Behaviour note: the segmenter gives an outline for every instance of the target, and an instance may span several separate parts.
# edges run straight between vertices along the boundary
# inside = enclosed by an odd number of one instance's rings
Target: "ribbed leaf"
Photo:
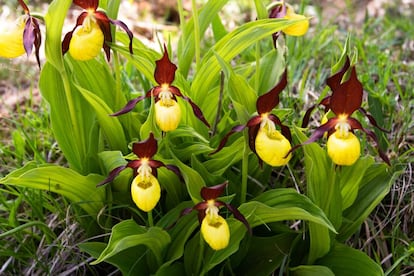
[[[137,224],[132,220],[126,220],[119,223],[113,227],[110,239],[108,244],[99,257],[91,264],[97,264],[111,257],[112,257],[125,250],[140,245],[145,245],[150,249],[160,265],[162,262],[164,251],[171,240],[167,232],[157,227],[151,227],[147,229]],[[130,256],[135,258],[138,256]]]
[[[96,188],[96,184],[104,179],[102,176],[93,174],[83,176],[71,169],[52,165],[48,165],[38,166],[33,163],[28,163],[27,165],[20,169],[14,171],[4,178],[0,179],[1,184],[17,186],[49,191],[59,194],[69,199],[73,204],[78,205],[85,210],[87,214],[94,218],[103,207],[105,199],[105,190]]]
[[[364,253],[358,250],[354,249],[342,244],[337,243],[327,255],[321,259],[317,260],[317,264],[329,267],[336,276],[361,275],[376,275],[380,276],[384,274],[380,266],[371,259]]]
[[[249,202],[243,204],[238,208],[245,216],[249,222],[252,228],[253,227],[267,223],[285,220],[307,220],[321,225],[329,229],[334,232],[337,232],[333,226],[321,209],[309,200],[306,196],[299,194],[294,189],[287,189],[279,188],[281,189],[276,189],[265,192]]]

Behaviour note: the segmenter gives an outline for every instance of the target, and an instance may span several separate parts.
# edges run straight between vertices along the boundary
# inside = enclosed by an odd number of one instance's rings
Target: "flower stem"
[[[149,227],[153,227],[154,225],[153,218],[152,209],[151,211],[147,212],[148,216],[148,223]]]
[[[242,167],[241,174],[242,172],[241,185],[240,200],[240,204],[244,203],[246,200],[247,190],[248,170],[248,160],[249,150],[247,144],[248,143],[245,143],[242,160]]]
[[[200,28],[199,21],[198,12],[195,0],[192,0],[192,11],[193,15],[194,33],[195,52],[196,70],[198,71],[200,63],[200,55],[201,57],[200,50]]]
[[[196,271],[200,272],[197,274],[200,275],[200,276],[204,274],[201,270],[203,257],[204,256],[204,252],[205,242],[202,236],[201,232],[200,231],[199,238],[199,253],[197,259],[196,267]]]

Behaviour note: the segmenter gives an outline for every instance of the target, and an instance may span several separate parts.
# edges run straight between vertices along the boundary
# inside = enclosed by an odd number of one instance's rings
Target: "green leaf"
[[[366,254],[358,250],[354,249],[342,244],[337,243],[327,255],[317,261],[316,264],[325,266],[331,269],[335,276],[362,275],[377,275],[379,276],[384,274],[380,266],[366,255]]]
[[[244,123],[250,118],[249,117],[245,118],[244,114],[248,114],[250,115],[254,113],[256,109],[256,104],[257,94],[254,90],[247,82],[246,78],[242,76],[235,73],[228,63],[221,58],[216,52],[215,55],[221,66],[224,72],[226,77],[227,89],[224,90],[228,92],[230,97],[233,101],[238,103],[245,108],[248,112],[241,112],[240,115],[238,111],[239,122]]]
[[[31,162],[27,164],[22,168],[14,171],[4,178],[0,179],[0,183],[7,185],[30,188],[54,192],[67,198],[74,204],[78,205],[85,210],[87,214],[96,219],[96,216],[104,206],[105,196],[105,190],[101,188],[96,188],[96,185],[104,179],[102,176],[94,174],[84,176],[71,169],[48,164],[39,166]]]
[[[373,164],[365,173],[358,192],[356,199],[352,205],[344,211],[343,215],[344,217],[344,222],[342,226],[339,230],[338,241],[346,241],[350,236],[358,230],[363,222],[388,193],[392,184],[393,184],[401,172],[397,171],[392,175],[387,165],[383,164]]]
[[[91,106],[95,111],[96,116],[100,126],[109,145],[110,149],[119,149],[125,153],[127,150],[127,142],[125,137],[124,132],[118,118],[109,116],[109,115],[115,112],[110,109],[104,101],[96,95],[89,91],[75,84],[75,85],[85,99]]]
[[[62,29],[68,10],[72,4],[72,0],[55,0],[49,5],[47,13],[45,16],[45,21],[47,33],[45,44],[45,53],[47,61],[50,63],[60,72],[64,71],[64,67],[61,47],[62,35]]]
[[[243,213],[248,221],[251,227],[253,227],[267,223],[285,220],[307,220],[321,225],[329,229],[334,232],[336,232],[334,227],[320,208],[310,201],[307,197],[296,192],[295,190],[291,189],[279,188],[281,189],[276,189],[265,192],[249,202],[243,204],[239,207],[239,211]]]
[[[362,180],[367,169],[374,163],[374,159],[370,156],[366,156],[359,159],[354,165],[350,166],[345,166],[341,167],[341,169],[338,173],[339,183],[341,188],[342,204],[342,209],[344,210],[353,204],[357,196],[360,184]]]
[[[237,268],[237,275],[271,275],[275,270],[279,268],[285,259],[289,256],[293,241],[297,237],[297,233],[285,233],[269,237],[259,237],[253,236],[250,240],[248,244],[247,254],[240,264]]]
[[[145,245],[151,250],[156,258],[159,265],[162,263],[164,252],[171,240],[169,234],[165,231],[158,227],[151,227],[147,229],[137,224],[132,219],[121,222],[115,225],[112,229],[111,237],[107,246],[100,255],[92,264],[97,264],[108,259],[109,258],[116,255],[125,250],[140,245]]]
[[[107,259],[104,261],[113,265],[119,269],[122,273],[122,275],[149,275],[150,273],[145,257],[148,249],[144,246],[139,246],[135,247],[132,247],[122,251],[122,252]],[[94,258],[98,258],[99,256],[104,250],[107,244],[100,242],[89,242],[85,243],[79,244],[79,248],[89,254]]]
[[[321,276],[335,276],[335,274],[329,268],[325,266],[313,265],[302,265],[290,269],[291,272],[292,270],[292,275],[295,276],[312,276],[316,275]]]

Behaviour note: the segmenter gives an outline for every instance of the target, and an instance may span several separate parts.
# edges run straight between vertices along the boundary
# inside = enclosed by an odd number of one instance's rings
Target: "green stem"
[[[201,271],[203,256],[204,256],[204,252],[205,242],[202,236],[202,234],[200,231],[199,236],[199,253],[197,259],[196,267],[196,271],[198,271],[200,276],[204,275],[204,273],[205,272]]]
[[[242,167],[241,174],[242,172],[241,185],[240,200],[240,204],[243,204],[245,201],[246,203],[247,190],[248,170],[248,161],[249,149],[247,145],[247,143],[245,143],[244,150],[243,149]]]
[[[255,83],[255,88],[257,92],[258,93],[259,93],[260,81],[260,56],[261,58],[260,43],[258,42],[256,42],[256,66]]]
[[[113,55],[115,79],[116,85],[115,93],[115,97],[114,102],[115,100],[114,106],[116,109],[117,111],[120,107],[121,109],[120,102],[121,98],[122,100],[122,95],[121,78],[120,65],[119,60],[119,56],[117,51],[113,51]]]
[[[154,225],[152,210],[148,212],[147,211],[148,217],[148,223],[149,227],[153,227]]]
[[[196,71],[198,71],[200,63],[200,55],[201,57],[200,50],[200,28],[199,23],[198,12],[195,0],[192,0],[192,11],[193,15],[194,31],[195,54],[196,66]]]

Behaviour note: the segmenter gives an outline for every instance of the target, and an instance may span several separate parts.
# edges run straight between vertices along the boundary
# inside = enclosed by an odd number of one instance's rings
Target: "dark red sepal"
[[[157,145],[157,141],[154,137],[153,133],[150,133],[150,137],[146,140],[134,143],[132,147],[132,151],[140,158],[146,158],[150,159],[154,156],[157,151],[158,147]]]
[[[131,100],[120,110],[119,111],[109,115],[112,116],[118,116],[129,112],[134,109],[135,105],[140,101],[146,98],[147,96],[145,95]]]
[[[250,235],[252,235],[252,230],[248,222],[245,217],[241,214],[239,210],[231,205],[223,202],[223,203],[227,208],[234,216],[234,217],[245,225]]]
[[[281,132],[289,141],[290,143],[292,140],[291,132],[288,126],[282,124],[280,120],[277,116],[273,114],[269,114],[268,117],[269,119],[281,128]]]
[[[107,42],[111,43],[112,41],[112,35],[110,27],[110,20],[106,14],[107,13],[105,13],[101,11],[95,11],[94,15],[101,30],[104,35],[104,40],[103,47],[106,57],[109,62],[110,58],[110,48]]]
[[[119,20],[117,20],[109,19],[111,23],[120,27],[126,32],[130,40],[129,45],[129,50],[132,55],[133,53],[133,49],[132,45],[133,39],[133,34],[132,32],[125,23]]]
[[[83,12],[78,16],[75,27],[71,30],[73,31],[68,32],[65,36],[62,43],[62,54],[65,54],[69,49],[70,41],[73,35],[73,33],[76,29],[78,26],[82,25],[84,20],[88,14],[87,12]]]
[[[166,168],[174,173],[179,177],[180,181],[184,182],[183,176],[182,176],[181,172],[177,166],[173,165],[165,165]]]
[[[327,96],[323,99],[322,99],[320,103],[313,105],[309,108],[307,110],[304,116],[301,127],[304,128],[306,128],[309,122],[310,118],[310,116],[312,112],[316,106],[323,105],[325,108],[325,113],[329,111],[330,96]]]
[[[223,138],[220,142],[220,143],[216,150],[215,150],[208,155],[210,155],[214,154],[221,150],[225,145],[227,142],[229,137],[233,134],[237,132],[240,132],[245,129],[246,126],[244,125],[238,125],[234,127],[223,137]]]
[[[206,201],[218,198],[224,191],[228,183],[228,181],[224,182],[224,183],[209,187],[204,187],[202,188],[200,193],[202,198]]]
[[[279,102],[279,95],[282,90],[286,87],[287,83],[287,70],[286,68],[284,72],[282,75],[280,80],[271,90],[264,94],[259,97],[258,98],[256,102],[256,108],[258,113],[261,114],[270,112]]]
[[[362,85],[359,81],[356,74],[356,70],[354,66],[350,67],[351,73],[349,79],[341,84],[339,86],[336,90],[334,90],[330,99],[330,107],[333,112],[337,115],[343,114],[347,114],[349,116],[356,110],[361,107],[363,93],[363,89]]]
[[[330,77],[326,80],[327,85],[330,87],[331,91],[335,91],[339,89],[344,75],[349,68],[350,66],[350,61],[348,57],[347,57],[343,67],[341,68],[342,69]]]
[[[388,157],[380,148],[379,142],[375,132],[372,131],[364,128],[361,123],[357,120],[353,118],[348,118],[348,122],[350,125],[352,129],[357,129],[361,130],[367,134],[374,142],[377,150],[382,160],[390,166],[390,161]]]
[[[111,171],[106,179],[102,181],[98,184],[95,186],[97,187],[101,186],[110,182],[113,181],[116,176],[127,167],[127,165],[123,165],[116,168]]]
[[[189,97],[185,96],[180,93],[177,95],[177,92],[175,94],[174,92],[172,93],[183,98],[186,101],[191,105],[194,115],[209,128],[210,128],[210,125],[204,116],[201,110],[198,106],[198,105],[193,102]],[[174,87],[175,86],[170,86],[170,90],[173,91],[178,91],[179,92],[178,88]]]
[[[286,6],[282,4],[280,5],[278,5],[271,9],[269,14],[269,18],[283,18],[286,14]],[[276,48],[276,42],[281,32],[282,31],[279,31],[272,34],[274,48]]]
[[[23,42],[26,54],[29,56],[32,51],[34,45],[35,49],[35,53],[37,62],[39,67],[40,67],[40,62],[39,53],[41,41],[41,33],[40,29],[39,24],[36,18],[29,16],[28,20],[26,22],[23,34]]]
[[[170,84],[174,81],[175,75],[175,71],[177,70],[177,66],[171,62],[169,58],[167,49],[165,43],[164,46],[164,52],[163,57],[159,60],[156,61],[156,66],[154,74],[154,77],[157,83],[161,85],[164,84]]]
[[[92,10],[96,11],[97,7],[98,9],[99,0],[73,0],[73,3],[78,6],[86,10]]]
[[[371,124],[375,127],[379,129],[384,132],[389,133],[392,131],[383,128],[378,125],[374,117],[367,112],[364,108],[360,107],[358,110],[366,116]]]
[[[23,9],[26,13],[29,13],[29,9],[23,0],[18,0],[19,3]]]

